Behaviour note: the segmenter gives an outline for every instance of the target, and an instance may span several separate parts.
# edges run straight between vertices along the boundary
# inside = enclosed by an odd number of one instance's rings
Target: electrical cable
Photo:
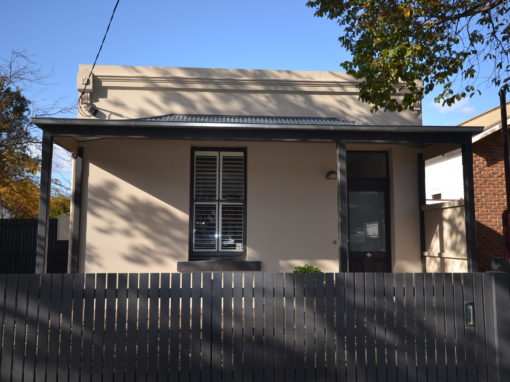
[[[85,85],[78,99],[78,112],[79,110],[80,114],[85,115],[81,110],[80,107],[80,103],[81,99],[85,93],[86,89],[90,82],[90,79],[93,73],[96,64],[103,47],[104,43],[112,22],[116,11],[119,4],[120,0],[117,0],[114,7],[109,21],[102,40],[94,61],[92,67],[85,83]]]

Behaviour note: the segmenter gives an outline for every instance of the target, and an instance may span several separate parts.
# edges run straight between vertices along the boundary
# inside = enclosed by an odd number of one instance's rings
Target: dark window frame
[[[247,218],[247,151],[246,147],[200,147],[191,147],[190,168],[189,216],[189,231],[188,254],[189,260],[204,260],[215,259],[246,260]],[[217,251],[200,251],[194,250],[194,232],[195,220],[194,207],[196,202],[194,197],[195,175],[195,153],[200,151],[233,152],[242,152],[244,157],[244,199],[239,203],[243,205],[243,247],[242,251],[230,251],[220,250],[219,245]],[[220,211],[220,208],[217,208],[217,215]]]

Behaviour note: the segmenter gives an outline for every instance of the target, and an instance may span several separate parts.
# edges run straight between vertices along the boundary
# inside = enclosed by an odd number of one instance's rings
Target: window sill
[[[177,268],[178,272],[207,272],[230,271],[261,271],[261,261],[230,260],[220,259],[214,259],[212,260],[200,260],[177,262]]]

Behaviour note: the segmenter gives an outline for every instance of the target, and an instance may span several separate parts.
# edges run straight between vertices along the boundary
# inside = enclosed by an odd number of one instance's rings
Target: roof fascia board
[[[51,126],[97,127],[104,126],[119,128],[132,128],[136,127],[145,128],[189,128],[212,129],[245,129],[268,130],[306,130],[319,131],[362,132],[373,133],[377,132],[394,133],[428,133],[479,134],[483,129],[482,127],[464,126],[416,126],[410,125],[406,126],[396,125],[346,125],[300,124],[253,123],[228,123],[206,122],[187,122],[124,120],[73,119],[63,118],[35,118],[31,121],[39,127],[44,130]]]
[[[500,122],[495,125],[486,129],[482,132],[474,136],[473,137],[472,142],[475,143],[488,136],[501,130],[501,124]],[[510,124],[510,118],[507,122],[507,124]]]
[[[72,137],[78,140],[83,139],[87,140],[100,138],[109,139],[169,139],[192,140],[267,141],[300,142],[331,142],[342,141],[352,143],[386,143],[427,145],[432,144],[456,144],[471,143],[471,133],[446,133],[440,134],[422,132],[418,133],[402,132],[373,132],[369,133],[362,131],[293,130],[289,129],[251,129],[247,128],[236,129],[192,128],[187,127],[175,128],[158,128],[136,127],[121,129],[117,127],[107,126],[54,126],[48,126],[45,130],[55,137]]]

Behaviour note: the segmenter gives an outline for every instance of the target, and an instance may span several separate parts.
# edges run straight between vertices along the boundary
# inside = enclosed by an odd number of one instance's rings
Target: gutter
[[[475,135],[483,132],[483,127],[465,126],[426,126],[404,125],[365,125],[345,124],[341,125],[309,124],[286,124],[264,123],[229,123],[207,122],[182,122],[127,120],[110,120],[88,119],[60,118],[36,118],[32,118],[32,123],[44,130],[46,127],[57,126],[68,126],[99,127],[103,126],[123,128],[141,127],[154,128],[189,128],[212,129],[248,129],[271,130],[303,130],[326,131],[369,132],[406,133],[454,133]]]

